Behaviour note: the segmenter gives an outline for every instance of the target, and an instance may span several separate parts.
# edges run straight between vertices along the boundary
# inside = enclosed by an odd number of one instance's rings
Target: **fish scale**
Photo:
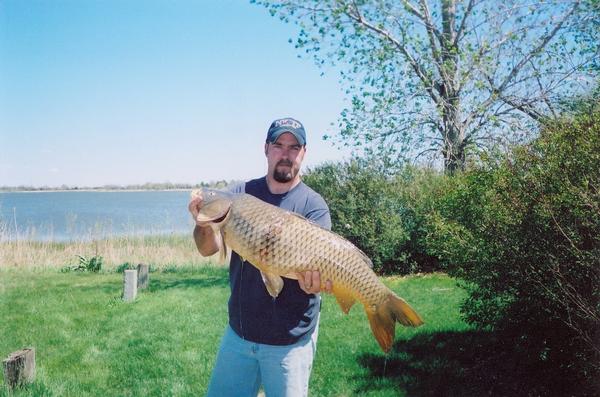
[[[419,315],[401,298],[384,285],[373,271],[370,259],[352,243],[331,231],[325,229],[298,215],[267,203],[247,194],[235,194],[207,189],[201,191],[204,203],[196,220],[206,223],[221,234],[224,244],[261,271],[268,291],[275,299],[283,287],[282,277],[297,278],[297,273],[318,269],[323,280],[331,280],[333,293],[344,312],[348,312],[355,301],[363,303],[374,336],[385,353],[392,348],[396,322],[409,326],[420,326],[423,322]]]

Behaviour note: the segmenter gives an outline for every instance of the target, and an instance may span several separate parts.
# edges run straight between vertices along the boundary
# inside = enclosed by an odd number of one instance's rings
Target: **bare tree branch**
[[[456,47],[458,46],[458,42],[462,39],[462,36],[464,32],[467,21],[471,15],[472,12],[475,5],[475,0],[469,0],[469,2],[463,15],[462,19],[461,24],[457,31],[454,39],[453,46]]]
[[[433,89],[433,84],[425,72],[423,67],[417,62],[407,50],[405,46],[392,36],[393,35],[387,31],[374,25],[362,17],[358,10],[354,10],[355,12],[348,12],[345,14],[357,23],[381,36],[394,45],[408,61],[416,75],[417,75],[435,103],[440,103],[441,99]]]
[[[519,62],[514,66],[499,86],[494,88],[501,95],[507,84],[518,74],[525,64],[527,64],[534,56],[538,55],[555,36],[560,30],[565,21],[579,8],[580,2],[581,1],[577,0],[571,10],[565,14],[552,30],[550,33],[540,39],[540,43]]]

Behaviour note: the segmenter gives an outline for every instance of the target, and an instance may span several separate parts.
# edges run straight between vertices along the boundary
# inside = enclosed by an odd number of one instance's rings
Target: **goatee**
[[[290,161],[282,160],[275,167],[273,171],[273,177],[275,181],[282,183],[286,183],[292,180],[295,176],[298,171],[293,168],[293,164]],[[283,166],[290,167],[290,170],[279,170],[278,167]]]
[[[273,178],[278,182],[282,183],[286,183],[292,180],[294,176],[291,170],[289,171],[279,171],[275,169],[273,173]]]

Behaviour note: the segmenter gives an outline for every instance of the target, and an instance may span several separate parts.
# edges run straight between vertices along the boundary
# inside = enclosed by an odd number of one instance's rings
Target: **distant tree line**
[[[31,191],[69,191],[94,190],[98,191],[109,190],[113,191],[138,190],[188,190],[205,187],[212,188],[223,188],[238,181],[232,180],[229,181],[223,180],[207,182],[201,182],[197,184],[177,183],[166,182],[160,183],[149,182],[142,184],[134,184],[124,185],[110,184],[99,186],[72,186],[64,184],[60,186],[29,186],[25,185],[13,186],[0,186],[0,192]]]

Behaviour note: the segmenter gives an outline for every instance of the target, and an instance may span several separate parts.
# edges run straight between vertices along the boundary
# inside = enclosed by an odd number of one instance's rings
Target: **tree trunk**
[[[442,81],[438,89],[442,102],[442,122],[444,142],[443,150],[445,171],[450,174],[463,169],[465,164],[464,135],[460,119],[460,99],[457,87],[457,63],[458,51],[455,45],[455,38],[456,4],[455,0],[442,0],[442,16],[443,38],[441,43],[442,53],[442,64],[440,66]]]
[[[445,172],[451,175],[458,171],[464,170],[466,158],[465,153],[465,144],[464,133],[461,128],[459,118],[459,112],[454,106],[450,106],[444,109],[443,122],[443,128],[444,142],[442,151],[444,156],[444,166]]]
[[[464,170],[465,166],[465,153],[463,145],[454,145],[448,146],[444,151],[444,168],[446,173],[452,176],[455,172]]]

